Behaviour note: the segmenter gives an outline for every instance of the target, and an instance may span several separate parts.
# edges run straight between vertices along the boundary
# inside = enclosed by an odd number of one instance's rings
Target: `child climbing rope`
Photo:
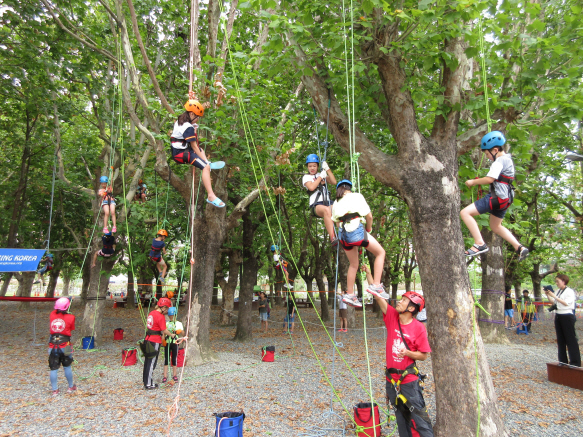
[[[105,234],[109,233],[108,225],[109,217],[111,214],[112,224],[113,224],[112,231],[113,233],[117,232],[116,223],[116,217],[115,212],[116,202],[114,197],[113,197],[111,184],[109,186],[109,178],[106,176],[100,176],[100,188],[98,193],[102,198],[102,208],[104,212],[104,220],[103,233]]]
[[[309,154],[306,160],[308,174],[304,175],[302,179],[302,184],[308,192],[309,198],[309,207],[312,214],[317,217],[323,218],[325,227],[329,235],[331,245],[335,246],[339,243],[335,235],[334,226],[331,216],[330,206],[331,204],[330,194],[327,188],[326,181],[332,184],[336,184],[336,180],[326,161],[322,162],[322,171],[318,173],[320,160],[317,154]]]
[[[282,254],[280,253],[277,245],[271,245],[271,252],[273,253],[274,267],[277,270],[281,270],[284,274],[286,279],[284,285],[285,288],[290,289],[294,286],[290,283],[289,273],[287,268],[289,263],[284,259]]]
[[[96,263],[97,257],[109,258],[115,253],[116,245],[116,240],[112,233],[108,232],[103,235],[102,240],[102,249],[94,253],[92,261],[91,267],[95,267]]]
[[[143,179],[140,179],[137,188],[134,199],[135,201],[139,201],[142,204],[146,202],[147,198],[147,185],[143,183]]]
[[[178,382],[177,371],[177,366],[178,346],[181,341],[171,337],[165,337],[166,343],[164,347],[164,376],[161,383],[166,383],[168,379],[168,367],[170,363],[172,367],[173,380]],[[182,323],[178,320],[174,321],[177,312],[176,307],[169,307],[167,315],[167,330],[173,334],[179,335],[183,334],[184,330]]]
[[[56,397],[59,393],[58,382],[57,383],[58,374],[58,370],[62,364],[69,388],[66,393],[72,393],[77,389],[73,379],[73,374],[71,366],[73,362],[71,338],[71,333],[75,328],[75,316],[68,312],[71,302],[67,297],[61,297],[55,303],[54,309],[50,315],[50,324],[49,357],[50,379],[52,390],[52,395]]]
[[[47,271],[51,271],[53,268],[54,258],[53,260],[53,255],[49,253],[50,254],[46,254],[41,260],[40,263],[44,263],[43,267],[37,270],[39,277],[34,281],[34,285],[42,281],[42,285],[44,288],[45,284],[44,279],[44,275]]]
[[[477,223],[474,217],[486,213],[490,213],[490,229],[512,245],[518,256],[518,262],[523,260],[529,255],[529,250],[521,244],[506,227],[502,226],[502,221],[514,198],[514,189],[513,184],[515,173],[514,165],[510,154],[506,154],[503,149],[506,139],[500,131],[491,131],[481,139],[481,149],[486,155],[489,160],[493,161],[487,176],[482,178],[466,180],[465,184],[469,187],[480,185],[490,185],[490,193],[462,210],[460,215],[474,240],[474,245],[464,252],[466,256],[471,257],[484,253],[489,250],[483,239]]]
[[[332,209],[332,220],[336,223],[340,223],[339,234],[339,240],[349,260],[350,265],[348,269],[346,284],[347,288],[343,301],[352,306],[358,307],[362,306],[354,292],[354,285],[359,264],[358,251],[353,251],[354,247],[364,247],[375,256],[373,282],[368,285],[367,292],[387,300],[390,296],[385,293],[381,279],[384,267],[385,251],[375,238],[369,234],[372,230],[372,213],[364,197],[359,193],[351,193],[352,185],[351,181],[344,179],[337,184],[336,191],[336,200]],[[366,224],[366,230],[362,224]]]
[[[204,114],[204,108],[202,104],[196,100],[189,100],[184,106],[186,111],[180,115],[175,123],[171,138],[172,159],[179,164],[187,164],[192,165],[202,170],[202,181],[208,195],[207,202],[217,207],[222,208],[226,204],[214,194],[211,182],[210,170],[223,168],[225,163],[221,161],[211,164],[207,159],[204,151],[199,145],[197,132],[198,126],[196,123]]]
[[[165,278],[167,271],[167,266],[162,257],[162,252],[166,256],[166,252],[164,240],[168,235],[167,231],[161,228],[157,233],[156,237],[153,239],[150,252],[149,253],[149,258],[156,263],[159,273],[159,279],[161,284],[164,285],[165,283]]]
[[[387,330],[386,349],[386,367],[385,372],[387,397],[394,409],[398,428],[399,436],[404,437],[413,435],[423,437],[430,437],[434,436],[431,422],[426,407],[421,386],[424,376],[419,374],[416,362],[426,360],[431,350],[424,324],[414,318],[425,306],[424,297],[415,292],[408,291],[402,297],[394,309],[383,299],[375,294],[375,298],[384,316],[384,322]]]
[[[144,341],[145,344],[144,349],[151,352],[145,357],[144,361],[143,378],[144,388],[148,390],[158,389],[158,384],[153,384],[153,373],[157,363],[160,346],[162,342],[162,334],[175,339],[177,334],[170,332],[167,328],[165,316],[172,304],[168,298],[161,298],[158,302],[155,309],[148,314],[147,321],[147,329]]]

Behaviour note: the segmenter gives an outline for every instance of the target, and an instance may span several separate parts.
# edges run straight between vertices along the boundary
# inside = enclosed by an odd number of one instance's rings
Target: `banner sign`
[[[45,250],[28,249],[0,249],[0,272],[15,272],[36,271],[45,252]]]

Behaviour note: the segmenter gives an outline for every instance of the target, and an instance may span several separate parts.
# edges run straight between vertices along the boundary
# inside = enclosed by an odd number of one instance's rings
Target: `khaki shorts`
[[[339,309],[339,317],[342,318],[347,318],[348,316],[348,314],[347,309]]]

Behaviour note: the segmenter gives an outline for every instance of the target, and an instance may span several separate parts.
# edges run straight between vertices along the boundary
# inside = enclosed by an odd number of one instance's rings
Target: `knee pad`
[[[74,360],[72,356],[73,355],[66,355],[62,354],[61,356],[60,354],[60,363],[64,366],[62,367],[67,367],[71,366]]]
[[[61,362],[61,354],[54,350],[49,354],[48,361],[48,362],[50,370],[57,370],[60,368]]]

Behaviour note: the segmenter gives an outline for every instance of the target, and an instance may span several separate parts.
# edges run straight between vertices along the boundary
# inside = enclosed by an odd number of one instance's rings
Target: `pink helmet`
[[[55,304],[54,309],[57,310],[67,311],[69,308],[71,303],[69,299],[65,297],[62,297],[57,300],[56,300]]]

